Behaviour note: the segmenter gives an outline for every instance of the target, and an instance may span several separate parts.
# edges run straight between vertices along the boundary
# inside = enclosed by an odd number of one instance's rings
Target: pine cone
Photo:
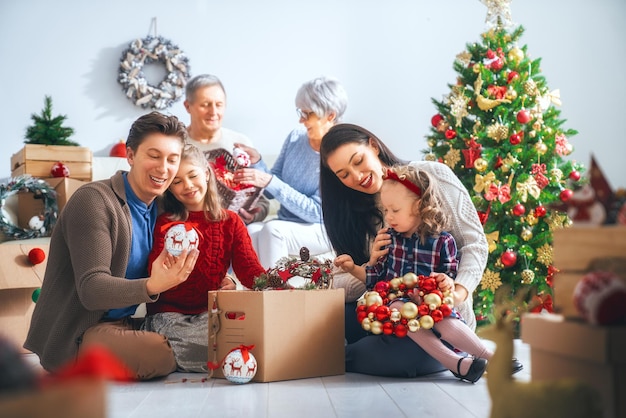
[[[267,286],[270,288],[283,288],[284,286],[284,281],[279,277],[281,276],[269,274],[267,280]]]
[[[308,248],[306,247],[302,247],[299,252],[300,257],[301,261],[306,262],[309,260],[310,256],[310,252]]]

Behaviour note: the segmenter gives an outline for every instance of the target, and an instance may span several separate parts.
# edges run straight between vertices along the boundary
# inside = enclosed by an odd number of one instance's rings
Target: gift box
[[[223,360],[229,351],[241,345],[255,347],[250,351],[257,360],[257,369],[253,382],[266,382],[345,374],[344,306],[345,302],[343,289],[330,289],[328,290],[278,290],[256,291],[227,291],[209,292],[209,360],[217,363]],[[219,318],[219,330],[216,334],[210,330],[214,314]],[[222,371],[220,367],[213,372],[215,377],[224,378]],[[210,312],[217,307],[218,313]],[[213,351],[214,343],[217,349]]]
[[[525,314],[521,321],[521,339],[530,345],[531,363],[531,381],[552,381],[565,378],[579,380],[596,389],[602,397],[605,417],[617,418],[626,416],[626,358],[626,326],[594,326],[578,320],[568,319],[561,315],[553,314]]]
[[[29,220],[34,216],[38,215],[44,212],[44,204],[41,199],[37,199],[33,193],[29,192],[18,192],[18,211],[17,215],[18,225],[21,228],[27,228]],[[65,177],[59,178],[47,178],[43,179],[56,191],[58,211],[59,214],[73,193],[80,187],[87,182]]]
[[[600,227],[574,227],[555,230],[553,237],[553,264],[559,271],[554,278],[554,302],[555,312],[563,315],[567,318],[582,318],[574,304],[574,291],[578,282],[587,272],[600,270],[609,271],[621,277],[626,282],[626,255],[626,226],[617,225]]]
[[[249,211],[255,207],[264,189],[254,186],[245,186],[233,183],[234,172],[238,167],[236,162],[231,153],[224,149],[220,148],[206,152],[207,159],[215,174],[217,179],[218,192],[221,197],[223,207],[236,212],[241,208]]]
[[[41,287],[44,277],[48,254],[50,238],[42,238],[8,241],[0,243],[0,285],[0,334],[12,341],[14,345],[21,348],[26,338],[35,304],[33,300],[33,292]],[[39,248],[44,251],[45,257],[44,262],[33,265],[27,256],[33,248]]]
[[[11,175],[14,177],[25,174],[29,174],[35,177],[50,177],[53,164],[57,162],[61,162],[68,168],[70,173],[69,177],[75,179],[87,181],[91,181],[92,177],[92,153],[89,148],[76,146],[43,145],[37,144],[26,144],[23,148],[11,157]]]

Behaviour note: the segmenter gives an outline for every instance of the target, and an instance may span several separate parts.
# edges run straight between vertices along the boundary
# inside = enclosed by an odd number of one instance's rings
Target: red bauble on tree
[[[509,142],[513,145],[517,145],[522,142],[522,137],[519,132],[515,132],[517,133],[513,133],[509,138]]]
[[[576,170],[574,170],[569,174],[569,178],[574,181],[579,181],[581,177],[581,173]]]
[[[450,128],[445,131],[445,137],[450,140],[455,138],[457,134],[455,130]]]
[[[512,210],[513,215],[520,217],[524,215],[526,210],[525,206],[523,204],[519,203],[515,205]]]
[[[569,189],[565,189],[560,192],[559,197],[562,202],[566,202],[570,200],[573,195],[573,191]]]
[[[443,116],[439,114],[435,114],[431,119],[431,123],[433,127],[437,127],[439,123],[443,120]]]
[[[70,172],[69,168],[63,163],[61,162],[57,162],[55,163],[54,163],[51,169],[51,175],[54,177],[68,177],[70,176]]]
[[[511,250],[507,250],[501,254],[501,261],[504,266],[506,267],[510,267],[514,266],[517,262],[517,254],[515,251]]]
[[[528,123],[531,119],[530,112],[525,109],[523,109],[518,112],[516,117],[519,123],[524,124]]]
[[[547,211],[546,207],[542,205],[540,205],[535,208],[534,213],[535,217],[543,217],[546,215]]]

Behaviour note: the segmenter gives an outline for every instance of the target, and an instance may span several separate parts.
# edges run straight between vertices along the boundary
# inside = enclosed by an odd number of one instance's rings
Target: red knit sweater
[[[208,310],[208,291],[218,289],[232,262],[234,272],[243,285],[250,288],[255,278],[265,271],[260,264],[245,225],[235,212],[227,211],[229,216],[226,220],[214,222],[206,220],[203,212],[190,212],[187,223],[192,223],[200,235],[199,249],[200,253],[193,271],[185,282],[167,291],[161,293],[156,302],[147,304],[147,314],[153,314],[160,312],[179,312],[185,314],[198,314]],[[171,221],[166,214],[161,214],[157,220],[155,227],[153,248],[149,258],[149,269],[164,247],[164,239],[167,229],[161,227]]]

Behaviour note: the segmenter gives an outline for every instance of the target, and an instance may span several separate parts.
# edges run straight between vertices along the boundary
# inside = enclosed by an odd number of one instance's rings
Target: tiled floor
[[[112,418],[148,418],[237,417],[297,418],[314,417],[378,418],[391,417],[450,417],[459,418],[472,417],[485,418],[489,416],[490,400],[486,384],[487,375],[475,384],[460,381],[447,372],[442,372],[430,376],[412,379],[400,378],[385,378],[349,373],[345,375],[267,383],[252,383],[237,385],[222,379],[210,379],[202,382],[203,375],[195,374],[175,373],[164,379],[147,382],[108,385],[108,402],[107,417]],[[530,379],[530,351],[528,346],[517,339],[515,345],[515,355],[524,363],[524,370],[514,376],[517,380],[526,381]],[[29,361],[37,361],[32,355]]]

